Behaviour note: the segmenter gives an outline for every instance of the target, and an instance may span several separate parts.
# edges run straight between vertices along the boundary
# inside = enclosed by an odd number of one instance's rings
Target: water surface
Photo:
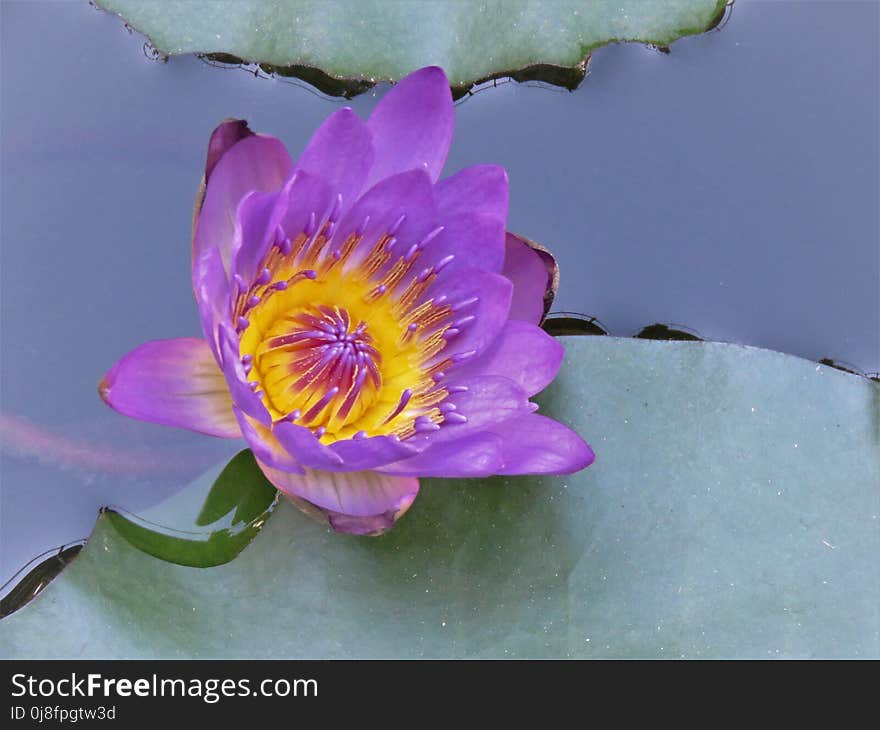
[[[708,338],[757,345],[813,359],[833,357],[868,371],[880,369],[880,250],[878,246],[878,5],[868,2],[739,2],[724,30],[676,42],[669,56],[638,46],[615,46],[596,52],[587,81],[575,92],[502,83],[461,102],[448,172],[482,161],[506,166],[511,178],[510,228],[553,249],[562,267],[562,283],[555,308],[597,316],[614,334],[629,335],[655,320],[683,324]],[[126,419],[106,409],[94,393],[97,380],[116,359],[143,340],[200,334],[188,267],[192,203],[208,136],[218,120],[235,115],[282,139],[297,153],[323,118],[346,102],[366,116],[384,89],[344,102],[325,97],[300,84],[258,78],[239,70],[220,70],[194,58],[148,61],[139,35],[127,33],[118,19],[80,2],[3,2],[2,12],[2,229],[0,240],[2,480],[0,495],[0,583],[41,551],[88,535],[98,507],[110,503],[136,512],[175,491],[186,481],[241,446]]]

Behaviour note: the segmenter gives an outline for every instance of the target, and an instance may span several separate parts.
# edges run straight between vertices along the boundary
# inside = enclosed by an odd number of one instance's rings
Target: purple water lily
[[[404,79],[385,96],[365,123],[348,107],[335,112],[320,126],[296,164],[278,139],[252,133],[243,121],[226,121],[215,130],[209,143],[203,196],[197,203],[192,255],[193,283],[205,337],[146,342],[113,365],[98,388],[103,399],[117,411],[139,419],[247,441],[268,479],[304,510],[343,532],[377,535],[391,528],[417,497],[420,476],[465,477],[499,474],[571,473],[589,465],[595,457],[583,440],[566,426],[536,413],[530,398],[556,377],[564,348],[540,329],[549,277],[542,258],[519,238],[505,232],[509,184],[503,168],[480,164],[438,181],[452,138],[454,113],[448,82],[441,68],[423,68]]]

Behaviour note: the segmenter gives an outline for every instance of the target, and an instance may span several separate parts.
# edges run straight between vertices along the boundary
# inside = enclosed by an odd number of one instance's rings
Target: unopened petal
[[[509,318],[540,324],[552,301],[557,283],[557,269],[555,261],[549,253],[538,251],[517,235],[508,232],[506,238],[505,257],[501,273],[513,283],[513,294]]]
[[[242,140],[255,135],[248,127],[246,120],[234,119],[226,119],[213,132],[209,141],[206,159],[204,178],[206,185],[210,180],[214,169],[220,160],[234,145]]]
[[[292,168],[292,162],[283,144],[272,136],[254,135],[242,139],[226,151],[214,166],[205,191],[205,197],[194,228],[193,249],[193,262],[197,261],[203,252],[213,245],[219,248],[224,265],[228,269],[233,241],[235,216],[239,204],[246,194],[254,191],[267,192],[279,190],[289,175]]]

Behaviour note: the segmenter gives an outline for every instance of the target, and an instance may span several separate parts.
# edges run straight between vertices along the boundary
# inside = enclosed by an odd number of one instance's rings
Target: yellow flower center
[[[414,245],[405,255],[393,257],[394,237],[385,233],[366,255],[353,256],[361,237],[355,232],[334,252],[324,251],[333,230],[330,222],[314,237],[301,233],[295,240],[281,239],[272,246],[251,285],[237,278],[234,317],[240,333],[240,353],[251,384],[275,420],[288,419],[313,430],[324,443],[351,437],[395,434],[403,439],[419,431],[432,430],[444,419],[438,406],[449,393],[440,383],[450,360],[438,357],[452,331],[452,307],[441,298],[424,299],[423,295],[444,264],[438,264],[406,279],[422,249]]]

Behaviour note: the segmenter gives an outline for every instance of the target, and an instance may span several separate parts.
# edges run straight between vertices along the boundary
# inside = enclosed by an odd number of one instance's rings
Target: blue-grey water
[[[562,282],[555,308],[597,316],[613,334],[628,335],[654,321],[683,324],[711,339],[741,342],[816,359],[829,356],[869,371],[880,370],[880,259],[878,205],[878,7],[874,2],[780,2],[739,0],[724,30],[676,42],[669,56],[638,46],[614,46],[596,52],[587,81],[575,93],[510,83],[481,91],[458,106],[456,137],[447,170],[485,161],[503,164],[511,176],[510,228],[548,246],[561,262]],[[2,209],[0,213],[0,405],[2,452],[0,503],[0,584],[41,551],[87,536],[100,506],[110,504],[137,511],[168,495],[205,468],[235,452],[240,445],[131,421],[111,412],[97,397],[94,386],[111,363],[143,340],[200,334],[188,267],[192,204],[208,136],[218,120],[235,115],[284,140],[295,154],[324,117],[346,102],[366,116],[384,89],[344,102],[324,97],[302,84],[256,77],[238,69],[217,69],[193,57],[151,62],[143,53],[144,38],[126,31],[119,20],[82,2],[2,2],[2,10]]]

